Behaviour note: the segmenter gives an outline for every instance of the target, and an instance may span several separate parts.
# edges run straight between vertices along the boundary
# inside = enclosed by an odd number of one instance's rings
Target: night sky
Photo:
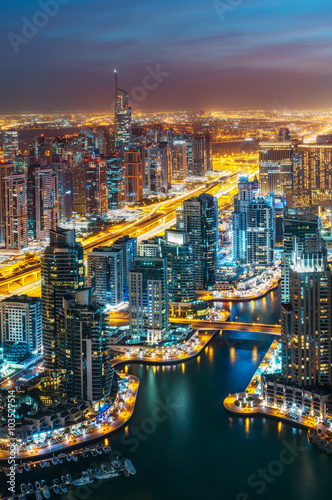
[[[0,10],[1,28],[0,60],[1,64],[0,95],[0,112],[100,110],[111,109],[113,101],[113,68],[118,70],[120,86],[130,92],[134,109],[157,110],[254,107],[261,109],[332,108],[332,21],[331,2],[327,0],[221,0],[217,1],[189,0],[148,1],[144,0],[57,0],[56,14],[39,16],[42,0],[1,0]],[[21,35],[25,25],[23,18],[45,25],[28,33],[30,38]],[[157,82],[148,76],[158,65],[162,73]]]

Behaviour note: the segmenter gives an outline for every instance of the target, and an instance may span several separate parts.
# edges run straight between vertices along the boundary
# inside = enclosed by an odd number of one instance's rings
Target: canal
[[[259,418],[245,420],[228,414],[223,409],[223,399],[228,394],[245,388],[270,345],[270,336],[264,341],[236,341],[219,334],[198,358],[177,366],[156,368],[139,365],[132,365],[126,368],[139,378],[141,383],[135,413],[128,427],[109,438],[111,446],[123,456],[130,458],[137,470],[137,474],[128,478],[122,476],[112,480],[71,490],[66,497],[73,500],[103,499],[130,500],[218,500],[247,500],[251,499],[288,500],[319,500],[330,497],[332,485],[332,459],[320,453],[307,442],[306,432],[274,420]],[[231,310],[231,319],[242,321],[261,321],[265,323],[278,323],[280,316],[280,292],[276,290],[260,301],[223,306]],[[88,467],[88,460],[81,459],[78,464],[69,464],[38,472],[45,479],[57,477],[64,472],[69,472],[74,476],[78,471]],[[102,460],[95,458],[96,465]],[[26,482],[31,479],[24,477]]]

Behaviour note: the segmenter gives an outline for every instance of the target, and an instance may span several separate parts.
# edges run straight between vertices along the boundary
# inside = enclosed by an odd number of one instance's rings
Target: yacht
[[[57,465],[58,464],[58,460],[54,457],[52,459],[52,463],[53,465]]]
[[[23,494],[27,493],[27,487],[23,482],[20,486],[20,489]]]
[[[25,465],[23,466],[25,471],[28,472],[30,471],[30,466],[27,462],[23,464]]]
[[[71,460],[71,456],[69,455],[67,455],[66,458],[69,463]]]
[[[43,468],[47,467],[46,466],[46,463],[43,461],[40,462],[40,467]]]
[[[45,498],[48,499],[50,498],[50,493],[47,485],[45,485],[47,484],[43,485],[42,491]]]
[[[53,490],[55,494],[60,494],[60,489],[58,485],[56,483],[53,487]]]
[[[85,471],[84,471],[79,479],[72,481],[72,484],[76,486],[84,485],[93,482],[93,478]]]
[[[39,490],[38,489],[35,493],[35,496],[36,500],[43,500],[42,494],[41,494]]]
[[[67,477],[63,475],[62,474],[61,479],[62,483],[67,483],[68,481]]]
[[[78,458],[76,454],[73,454],[72,456],[72,460],[76,462],[78,461]]]
[[[83,453],[83,457],[86,458],[88,458],[88,452],[84,451]]]
[[[18,467],[17,469],[18,473],[22,474],[23,472],[23,468],[22,467]]]
[[[41,485],[39,481],[35,481],[35,486],[36,490],[37,490],[41,489]]]
[[[34,490],[32,483],[28,483],[27,487],[28,489],[28,493],[32,493]]]
[[[100,456],[102,454],[102,450],[99,448],[97,448],[96,451]]]
[[[67,478],[67,480],[70,484],[72,482],[72,478],[70,474],[67,474],[66,476]]]
[[[128,473],[132,475],[135,475],[136,473],[136,471],[130,459],[126,459],[124,462],[124,466]]]
[[[27,500],[25,495],[24,494],[20,494],[22,495],[19,495],[18,500]]]
[[[91,450],[91,454],[94,458],[95,456],[96,458],[97,454],[95,450]]]
[[[61,494],[66,494],[68,490],[67,489],[67,488],[65,484],[61,484],[59,485],[61,492]]]
[[[111,462],[112,466],[116,469],[120,469],[121,465],[121,463],[118,458],[117,456],[116,459]]]

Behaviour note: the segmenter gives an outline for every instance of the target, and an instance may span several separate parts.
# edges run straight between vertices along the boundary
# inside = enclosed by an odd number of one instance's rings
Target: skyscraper
[[[202,194],[197,198],[192,198],[183,202],[183,220],[184,230],[188,235],[188,239],[193,248],[195,280],[195,285],[197,290],[203,290],[212,289],[215,282],[217,251],[219,240],[219,219],[218,202],[216,198],[209,194]]]
[[[309,207],[307,210],[299,209],[285,208],[283,221],[284,231],[284,242],[282,254],[282,302],[286,303],[290,303],[290,267],[292,260],[293,247],[295,236],[297,243],[297,249],[304,248],[307,239],[313,237],[317,238],[320,230],[320,225],[318,215],[311,212]]]
[[[88,287],[92,288],[94,298],[98,304],[115,306],[123,302],[123,254],[122,249],[115,249],[111,247],[98,247],[87,253],[87,271]]]
[[[261,142],[259,156],[260,180],[261,193],[266,193],[274,191],[276,196],[285,195],[288,191],[292,189],[293,183],[293,147],[290,141],[282,141],[278,142]]]
[[[193,248],[188,242],[187,232],[174,230],[166,230],[165,239],[160,241],[161,249],[161,253],[162,257],[167,259],[168,279],[168,287],[170,307],[175,308],[184,305],[188,305],[192,303],[196,300],[195,290],[194,267]]]
[[[252,182],[248,181],[248,176],[242,176],[239,178],[238,189],[238,193],[234,197],[234,208],[232,218],[232,248],[233,260],[236,262],[247,262],[247,212],[250,204],[258,190],[259,185],[257,179]]]
[[[281,142],[290,141],[291,139],[290,135],[290,131],[288,127],[280,127],[279,129],[278,140]]]
[[[17,155],[18,153],[18,132],[13,130],[8,130],[4,132],[3,141],[3,146],[4,160],[7,162],[12,162]]]
[[[7,163],[0,163],[0,242],[2,247],[5,247],[6,243],[6,214],[5,195],[6,191],[5,190],[5,183],[4,179],[9,176],[15,172],[15,165],[12,163],[5,162]]]
[[[139,341],[156,342],[160,342],[167,336],[169,328],[169,307],[167,265],[166,259],[145,257],[136,257],[134,266],[129,274],[129,308],[130,316],[129,318],[130,330],[133,340]]]
[[[58,183],[57,176],[53,169],[48,167],[35,168],[35,215],[36,235],[37,241],[43,241],[48,240],[50,231],[56,229],[59,221],[58,200]]]
[[[115,148],[129,148],[131,145],[132,134],[131,133],[131,108],[129,104],[128,94],[125,90],[120,89],[118,85],[117,73],[115,70]]]
[[[73,398],[87,401],[91,404],[99,403],[110,395],[114,370],[110,362],[112,357],[110,351],[110,327],[107,322],[106,315],[102,312],[101,307],[92,299],[92,289],[84,289],[66,294],[63,298],[63,306],[60,312],[59,323],[64,334],[65,350],[64,368],[66,373],[64,387],[67,398]]]
[[[105,157],[110,155],[112,151],[111,150],[111,140],[110,131],[108,127],[104,126],[101,126],[97,128],[95,135],[96,144],[96,148],[99,152],[99,154]]]
[[[150,145],[144,149],[144,190],[147,195],[156,195],[160,193],[161,189],[161,163],[160,152],[157,146]]]
[[[50,244],[46,249],[41,258],[41,277],[42,299],[43,332],[44,346],[44,366],[46,370],[64,370],[65,344],[65,340],[64,333],[59,322],[59,314],[63,304],[63,296],[68,292],[83,289],[85,285],[85,277],[83,257],[83,249],[81,245],[75,241],[75,230],[66,230],[59,228],[55,231],[50,231]]]
[[[30,297],[23,295],[15,295],[0,302],[0,323],[1,343],[4,359],[13,362],[19,362],[24,358],[31,356],[32,353],[40,352],[42,347],[42,311],[40,298]]]
[[[141,153],[133,149],[129,150],[124,153],[125,177],[125,183],[126,201],[131,202],[139,202],[143,200],[143,175]]]
[[[282,352],[283,374],[288,384],[294,384],[298,387],[309,387],[319,384],[332,385],[332,296],[331,271],[327,261],[327,254],[324,242],[318,237],[309,237],[304,244],[298,246],[296,235],[293,241],[292,260],[290,266],[290,303],[282,305]]]
[[[106,160],[98,158],[96,159],[86,158],[85,165],[85,181],[86,203],[86,216],[93,218],[101,218],[107,216],[108,204],[107,179],[107,171]]]
[[[26,178],[23,173],[14,173],[3,179],[4,185],[5,230],[5,243],[6,249],[13,250],[20,250],[28,246],[28,231],[27,208],[27,191]]]
[[[195,134],[193,137],[193,175],[199,177],[204,176],[207,169],[206,141],[205,135],[201,134]]]
[[[172,158],[171,145],[166,142],[160,142],[159,145],[160,154],[161,168],[161,192],[167,193],[171,186],[172,168]]]
[[[128,301],[129,293],[129,283],[128,279],[130,270],[134,265],[135,258],[137,257],[137,238],[130,238],[126,235],[116,240],[112,247],[113,249],[118,250],[122,250],[123,258],[123,280],[124,300]]]
[[[266,196],[257,196],[249,204],[247,212],[247,263],[256,266],[272,266],[274,261],[275,231],[275,201],[273,195],[268,195]]]
[[[177,181],[181,181],[186,179],[187,175],[187,163],[186,144],[186,140],[173,140],[172,147],[172,180]]]
[[[114,155],[107,157],[106,161],[107,167],[107,180],[108,202],[108,210],[115,210],[123,208],[125,201],[125,174],[124,161],[123,156],[116,152]]]

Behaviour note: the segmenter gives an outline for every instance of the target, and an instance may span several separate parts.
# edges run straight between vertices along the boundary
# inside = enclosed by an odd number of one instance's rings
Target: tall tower
[[[192,245],[193,249],[195,276],[195,285],[197,290],[203,290],[212,289],[215,282],[217,251],[219,234],[218,209],[218,202],[216,198],[209,194],[201,194],[198,198],[194,198],[184,201],[183,206],[183,217],[184,229],[188,234],[189,243]]]
[[[59,314],[63,304],[63,296],[68,292],[83,289],[85,285],[85,277],[83,257],[83,249],[80,243],[75,242],[75,230],[65,230],[58,227],[56,231],[50,231],[50,244],[45,251],[41,258],[42,313],[43,327],[44,351],[44,366],[46,370],[65,370],[64,359],[65,361],[65,337],[59,321]]]
[[[107,323],[107,319],[100,306],[92,299],[92,289],[85,289],[67,294],[63,298],[63,307],[60,313],[60,321],[63,332],[66,346],[64,364],[66,372],[65,387],[66,397],[78,399],[92,403],[99,403],[110,394],[114,370],[110,362],[112,357],[110,351],[110,327]]]
[[[275,231],[275,203],[274,196],[271,194],[266,196],[261,196],[255,197],[249,205],[247,213],[247,263],[251,265],[264,266],[272,266],[274,261]]]
[[[332,298],[331,270],[327,261],[327,254],[325,243],[318,237],[313,236],[306,239],[304,245],[298,245],[297,238],[293,240],[292,260],[290,266],[290,302],[282,305],[282,358],[283,374],[288,383],[293,384],[298,387],[308,387],[320,384],[331,385],[332,381]]]
[[[131,131],[131,108],[129,104],[129,99],[127,91],[120,89],[118,85],[118,81],[117,74],[116,70],[114,71],[115,77],[115,143],[115,148],[130,148],[132,136]]]
[[[122,249],[114,249],[111,247],[98,247],[87,253],[88,283],[88,287],[92,287],[95,301],[103,306],[108,305],[116,306],[123,301],[123,254]]]
[[[141,202],[143,198],[143,174],[141,154],[140,151],[137,151],[132,148],[124,153],[125,175],[125,184],[126,200],[130,202]]]
[[[20,250],[28,246],[28,231],[27,208],[27,189],[26,178],[23,173],[14,173],[4,179],[4,191],[5,213],[5,233],[6,249],[15,250]]]
[[[138,257],[135,260],[135,264],[129,274],[129,291],[130,331],[134,338],[139,341],[158,342],[162,341],[168,333],[169,327],[168,283],[167,274],[167,260],[162,258]]]
[[[49,167],[39,167],[35,169],[35,215],[36,235],[37,241],[44,241],[49,239],[50,230],[55,230],[58,224],[59,217],[58,206],[58,185],[56,173]]]

